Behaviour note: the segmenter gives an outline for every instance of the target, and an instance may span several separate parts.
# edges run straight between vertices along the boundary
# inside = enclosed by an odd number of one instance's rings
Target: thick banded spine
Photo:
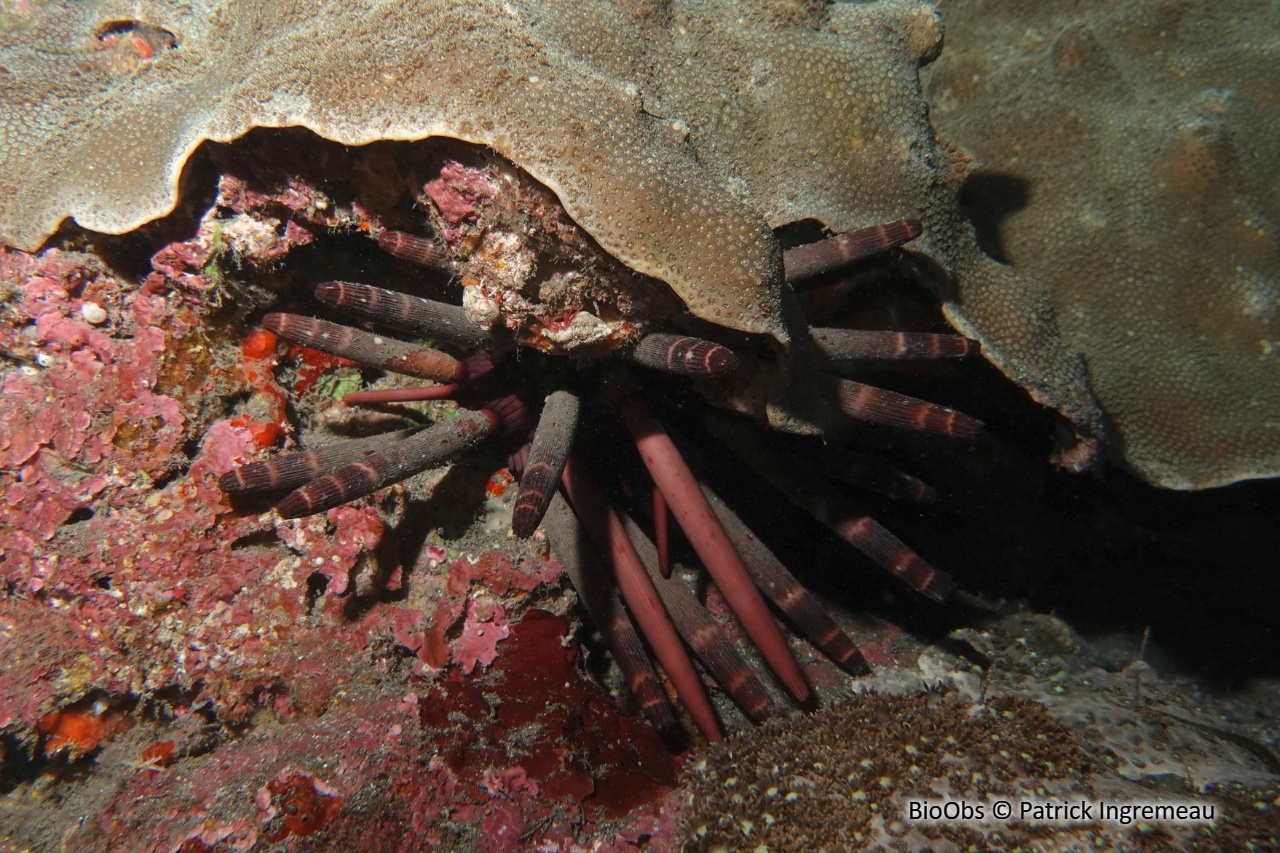
[[[728,419],[713,417],[705,421],[713,433],[734,451],[736,455],[796,504],[878,564],[926,596],[938,602],[944,602],[954,586],[949,576],[934,568],[876,522],[857,511],[848,499],[823,479],[822,471],[793,455],[773,451],[765,447],[751,431]]]
[[[831,660],[851,675],[860,676],[870,673],[870,667],[852,639],[843,631],[810,593],[712,490],[703,485],[703,491],[760,590]]]
[[[632,519],[624,515],[622,520],[628,534],[677,630],[718,683],[724,687],[749,717],[761,723],[777,712],[762,683],[738,653],[719,625],[684,582],[663,575],[657,571],[657,549]]]
[[[490,420],[495,429],[504,437],[517,437],[523,440],[533,427],[531,412],[524,398],[518,394],[512,393],[491,400],[481,410]]]
[[[360,459],[308,483],[289,494],[276,506],[281,517],[290,518],[311,515],[346,503],[447,461],[487,438],[496,429],[497,419],[492,413],[462,410],[453,418],[415,433],[409,437],[367,453]]]
[[[935,569],[928,563],[889,531],[869,516],[861,515],[848,518],[831,525],[832,529],[849,543],[921,593],[938,602],[944,602],[952,590],[952,582],[949,576]]]
[[[725,346],[699,338],[662,333],[651,333],[643,338],[632,351],[631,358],[641,365],[672,374],[687,376],[722,376],[735,370],[738,364],[737,356]]]
[[[419,266],[445,270],[449,269],[449,260],[443,246],[437,240],[389,229],[378,234],[377,241],[380,248],[389,255]]]
[[[579,399],[568,391],[556,391],[547,397],[533,437],[528,457],[525,464],[513,510],[512,529],[518,537],[527,538],[537,529],[560,484],[561,474],[571,449],[578,422]]]
[[[367,438],[338,442],[309,450],[285,454],[239,466],[219,477],[219,486],[228,494],[242,494],[293,489],[312,480],[335,471],[389,445],[394,444],[412,435],[417,429],[404,429]]]
[[[777,624],[724,530],[717,520],[691,471],[666,431],[644,402],[635,394],[617,386],[610,392],[618,414],[632,436],[642,459],[656,485],[662,492],[677,522],[762,656],[797,702],[804,702],[810,696],[810,689]]]
[[[983,432],[984,426],[981,421],[955,410],[905,395],[846,379],[839,379],[836,386],[837,403],[842,411],[852,417],[871,422],[956,437],[972,438]]]
[[[466,378],[466,371],[461,362],[446,353],[326,321],[300,315],[284,313],[271,313],[262,318],[264,327],[287,339],[311,348],[404,375],[444,382],[453,382]]]
[[[493,343],[488,332],[471,322],[462,307],[362,284],[340,281],[331,281],[316,286],[315,296],[321,303],[338,310],[347,311],[380,324],[427,338],[438,339],[469,347],[482,347]]]
[[[621,521],[587,471],[581,459],[571,456],[564,469],[563,482],[572,508],[600,553],[609,555],[613,577],[632,615],[692,717],[708,740],[715,742],[722,739],[720,728],[702,685],[677,632],[622,525]]]
[[[823,471],[830,479],[873,491],[892,499],[924,504],[937,502],[937,492],[922,480],[896,468],[874,454],[858,452],[832,445],[823,447]]]
[[[788,282],[795,282],[839,269],[857,261],[905,244],[922,233],[920,220],[902,219],[891,222],[845,232],[823,240],[786,250],[783,254],[784,273]]]
[[[904,360],[960,358],[977,351],[978,343],[958,335],[839,329],[831,328],[812,328],[809,333],[821,352],[833,360]]]
[[[556,494],[550,503],[543,526],[556,558],[564,568],[593,622],[607,643],[642,711],[660,733],[672,741],[678,741],[678,724],[635,626],[627,614],[621,598],[577,517],[564,498]]]

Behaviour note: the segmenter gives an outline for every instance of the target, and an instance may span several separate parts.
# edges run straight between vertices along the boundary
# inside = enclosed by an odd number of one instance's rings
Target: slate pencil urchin
[[[458,414],[437,424],[255,461],[225,473],[220,483],[230,493],[289,492],[276,506],[285,517],[322,512],[452,459],[484,441],[501,441],[512,448],[511,466],[522,475],[513,516],[513,532],[528,537],[549,516],[548,535],[618,659],[641,706],[660,730],[673,731],[675,722],[630,620],[634,620],[704,737],[718,741],[722,731],[685,649],[690,647],[753,719],[773,713],[766,691],[688,591],[667,576],[666,518],[673,517],[770,669],[795,701],[805,703],[811,691],[767,604],[766,597],[835,662],[853,675],[869,671],[855,645],[775,557],[758,543],[722,500],[700,483],[644,393],[646,369],[686,377],[723,405],[751,412],[762,384],[772,381],[779,357],[775,343],[724,331],[687,315],[658,283],[621,267],[547,201],[545,221],[529,220],[527,199],[546,193],[525,177],[499,182],[508,166],[492,158],[454,153],[438,167],[495,189],[475,210],[475,221],[449,232],[444,225],[445,207],[432,200],[434,236],[374,227],[379,246],[396,257],[435,269],[463,285],[461,307],[352,282],[324,282],[314,290],[317,301],[354,321],[397,329],[436,342],[431,346],[292,313],[268,313],[262,324],[282,338],[375,368],[437,384],[348,393],[346,403],[379,404],[447,398],[459,401]],[[890,360],[959,357],[973,351],[973,343],[952,335],[812,329],[796,343],[821,370],[795,380],[805,393],[822,394],[833,415],[961,437],[977,435],[982,424],[956,411],[829,374],[861,359]],[[582,404],[597,404],[613,412],[627,431],[654,483],[656,548],[633,522],[612,508],[587,460],[572,451]],[[924,595],[942,601],[951,582],[868,516],[843,513],[837,500],[814,513],[838,534]],[[782,256],[787,280],[814,276],[905,244],[921,233],[918,221],[901,220],[799,246]],[[529,367],[545,353],[573,359],[590,370]],[[587,591],[603,581],[619,593]],[[747,460],[768,476],[766,458]],[[528,237],[530,221],[546,228]]]

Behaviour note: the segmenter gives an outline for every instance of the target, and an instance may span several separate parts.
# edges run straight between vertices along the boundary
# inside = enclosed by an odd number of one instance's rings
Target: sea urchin
[[[705,738],[718,741],[721,729],[684,646],[686,642],[752,718],[763,719],[773,711],[766,691],[688,588],[668,576],[667,518],[673,516],[763,658],[796,702],[806,702],[810,689],[765,601],[766,597],[843,669],[857,675],[869,669],[854,643],[785,568],[693,473],[646,396],[645,369],[687,377],[720,403],[759,415],[787,354],[773,341],[720,329],[690,315],[663,283],[626,268],[577,227],[547,190],[501,158],[450,145],[418,200],[431,216],[430,237],[367,223],[382,248],[395,257],[441,272],[462,284],[462,305],[452,305],[358,283],[330,281],[315,288],[316,300],[352,320],[400,330],[441,344],[440,348],[293,313],[268,313],[262,325],[285,339],[378,369],[436,383],[420,387],[348,393],[348,405],[452,398],[461,406],[455,415],[435,424],[253,461],[224,474],[220,484],[228,493],[288,492],[275,508],[287,518],[320,513],[450,460],[484,441],[507,442],[513,469],[522,474],[511,526],[525,538],[542,524],[645,711],[659,729],[674,732],[677,724],[627,614],[631,615]],[[972,341],[952,335],[809,329],[790,345],[823,370],[803,379],[821,390],[844,416],[956,436],[973,436],[982,425],[962,413],[833,375],[845,361],[958,357],[973,351]],[[601,400],[625,425],[653,481],[655,546],[630,519],[614,510],[582,457],[572,451],[582,401]],[[781,463],[746,449],[749,462],[852,544],[925,595],[942,600],[950,581],[873,520],[790,485]],[[812,277],[908,242],[921,232],[918,221],[903,220],[833,236],[788,250],[782,257],[787,282]],[[560,355],[597,369],[566,369],[538,354]]]

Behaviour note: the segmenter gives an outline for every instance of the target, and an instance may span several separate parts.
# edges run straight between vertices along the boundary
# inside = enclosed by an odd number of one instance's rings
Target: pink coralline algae
[[[484,174],[455,161],[449,161],[442,167],[438,176],[425,184],[424,191],[437,206],[444,221],[448,226],[440,235],[449,242],[457,239],[457,229],[463,222],[474,221],[479,207],[490,200],[496,193],[496,189]]]
[[[203,324],[205,280],[186,272],[179,278],[154,274],[139,288],[128,288],[87,255],[50,251],[37,258],[18,253],[0,254],[0,282],[9,295],[0,331],[3,349],[18,363],[4,370],[0,442],[0,566],[11,593],[0,603],[7,665],[0,676],[0,725],[28,732],[41,715],[92,693],[143,696],[171,686],[198,691],[229,710],[269,672],[262,658],[287,642],[281,629],[304,609],[295,592],[317,563],[336,573],[352,567],[364,549],[376,546],[382,523],[367,509],[334,517],[338,536],[323,536],[292,526],[281,539],[302,540],[291,558],[260,550],[235,548],[236,540],[262,527],[259,520],[231,516],[215,476],[258,448],[252,430],[224,421],[209,425],[202,413],[202,396],[250,392],[238,366],[221,368],[230,346]],[[105,309],[106,322],[91,326],[81,308],[90,302]],[[197,449],[192,440],[209,426]]]
[[[259,791],[256,801],[265,812],[268,822],[278,818],[283,826],[277,826],[265,836],[268,841],[278,841],[290,834],[301,836],[309,835],[322,829],[341,811],[343,800],[332,787],[309,775],[286,769]]]
[[[433,684],[416,680],[403,696],[378,685],[387,668],[333,657],[329,678],[339,692],[323,715],[312,711],[210,748],[200,745],[192,711],[180,709],[169,730],[176,735],[165,754],[184,757],[146,765],[139,760],[98,814],[66,837],[74,847],[110,851],[157,850],[265,850],[313,835],[325,849],[412,850],[428,845],[500,852],[536,848],[550,851],[625,850],[646,843],[669,847],[680,808],[671,791],[677,767],[645,722],[619,713],[610,697],[577,666],[578,648],[564,636],[570,624],[562,617],[535,608],[514,625],[491,666],[475,679],[454,668]]]
[[[52,540],[57,528],[111,484],[101,462],[122,448],[131,454],[136,475],[155,477],[164,472],[170,455],[183,434],[184,419],[176,400],[153,392],[158,359],[165,347],[165,333],[152,324],[139,326],[125,345],[114,337],[110,318],[107,327],[94,327],[83,319],[83,308],[90,303],[119,312],[113,279],[72,256],[52,251],[41,259],[17,253],[0,255],[0,278],[9,296],[0,346],[23,366],[5,371],[0,408],[0,459],[6,481],[3,496],[10,526],[3,553],[6,561],[30,559],[38,544]],[[147,314],[152,308],[149,297],[139,293],[130,309]],[[181,317],[174,317],[177,336],[183,333]],[[138,424],[152,425],[142,436]]]
[[[229,177],[221,182],[220,221],[207,214],[188,239],[154,253],[151,273],[132,285],[93,255],[50,249],[38,256],[0,250],[0,349],[9,357],[0,377],[0,567],[7,594],[0,598],[0,728],[37,771],[54,780],[69,762],[88,769],[115,790],[72,836],[86,850],[250,850],[312,837],[338,847],[396,851],[423,839],[472,844],[475,850],[520,850],[536,839],[547,849],[581,849],[573,839],[597,836],[597,849],[620,849],[671,832],[675,812],[666,804],[677,768],[665,745],[582,671],[557,564],[494,550],[462,555],[433,543],[424,546],[410,598],[402,590],[405,571],[389,519],[403,503],[402,486],[374,505],[350,505],[298,522],[228,503],[217,476],[270,445],[290,443],[295,432],[278,363],[306,358],[244,331],[228,314],[218,253],[237,252],[236,263],[259,263],[279,248],[269,241],[230,247],[225,220],[247,210],[282,209],[281,196],[259,197]],[[285,200],[313,205],[316,190],[292,184]],[[277,240],[304,245],[305,231],[281,226]],[[106,766],[126,768],[127,774],[102,777]]]
[[[467,606],[467,612],[460,637],[454,643],[455,661],[465,673],[474,672],[477,667],[488,667],[497,656],[497,644],[509,636],[509,630],[505,612],[501,606],[491,601],[471,600]]]

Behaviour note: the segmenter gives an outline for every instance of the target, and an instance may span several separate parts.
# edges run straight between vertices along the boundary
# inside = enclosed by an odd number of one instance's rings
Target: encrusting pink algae
[[[622,817],[674,787],[676,764],[648,725],[626,714],[580,667],[556,563],[497,551],[462,554],[431,544],[417,570],[422,593],[411,602],[392,602],[405,567],[377,506],[344,506],[299,522],[233,510],[216,477],[292,432],[275,372],[275,341],[241,340],[215,312],[219,287],[212,219],[193,238],[161,248],[141,286],[130,286],[90,253],[0,251],[0,348],[22,367],[8,372],[0,402],[0,563],[7,592],[0,602],[0,732],[47,763],[123,761],[126,774],[112,773],[95,815],[75,836],[96,849],[231,850],[326,829],[329,841],[385,836],[388,851],[407,838],[455,840],[485,833],[491,850],[519,850],[533,836],[567,839],[605,817],[636,839],[663,830],[657,805]],[[211,400],[235,397],[241,413],[227,419]],[[228,206],[248,204],[235,181],[227,181]],[[230,792],[247,783],[258,786],[257,798],[238,799]],[[250,724],[253,738],[228,737],[229,728]]]

